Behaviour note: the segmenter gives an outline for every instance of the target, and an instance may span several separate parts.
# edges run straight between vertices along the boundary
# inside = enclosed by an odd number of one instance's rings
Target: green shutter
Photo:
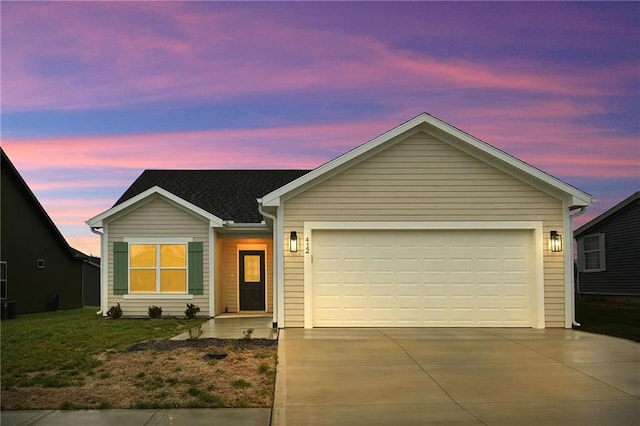
[[[119,295],[126,294],[128,290],[128,243],[124,242],[114,242],[114,257],[113,261],[114,267],[114,295]]]
[[[190,242],[188,245],[188,286],[190,294],[199,295],[203,294],[203,242]]]

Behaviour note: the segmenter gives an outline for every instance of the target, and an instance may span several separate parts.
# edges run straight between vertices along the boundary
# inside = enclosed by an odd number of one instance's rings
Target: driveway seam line
[[[417,366],[438,386],[445,394],[450,400],[465,412],[477,420],[482,424],[488,426],[488,424],[468,410],[452,397],[436,379],[430,374],[426,371],[424,367],[420,365],[414,357],[394,338],[381,329],[377,329],[383,334],[397,345]]]
[[[552,361],[558,364],[568,368],[584,376],[588,377],[597,381],[598,382],[616,390],[626,395],[635,399],[640,399],[634,395],[630,394],[616,386],[615,386],[587,373],[580,370],[576,368],[571,365],[559,360],[557,360],[533,348],[528,346],[520,341],[509,337],[499,335],[494,333],[488,332],[488,333],[498,337],[502,337],[511,342],[515,343],[528,349],[535,353]],[[585,362],[585,364],[598,364],[598,362]]]

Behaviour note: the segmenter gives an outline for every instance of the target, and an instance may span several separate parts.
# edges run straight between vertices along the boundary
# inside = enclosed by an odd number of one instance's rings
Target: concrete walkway
[[[480,425],[640,425],[640,345],[626,340],[563,329],[401,329],[285,329],[280,334],[275,402],[272,414],[272,425],[382,425],[399,424]]]
[[[239,339],[244,337],[243,333],[250,328],[253,329],[252,338],[272,339],[275,340],[278,338],[278,329],[272,328],[272,316],[256,315],[257,316],[221,315],[202,324],[201,329],[203,333],[199,338],[212,338]],[[185,340],[189,338],[189,332],[185,332],[170,339],[173,340]]]

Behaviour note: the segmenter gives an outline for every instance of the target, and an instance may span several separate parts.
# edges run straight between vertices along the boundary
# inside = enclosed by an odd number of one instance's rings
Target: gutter
[[[576,313],[575,304],[575,292],[576,286],[575,279],[576,275],[572,267],[572,276],[571,280],[572,286],[571,302],[572,312],[572,325],[578,327],[582,325],[577,322],[575,317]],[[586,206],[582,206],[584,207],[580,207],[578,211],[572,214],[569,214],[571,235],[569,240],[573,246],[574,241],[573,232],[573,219],[582,215],[586,212]],[[572,266],[573,264],[573,258],[572,260]]]
[[[277,305],[278,279],[280,272],[278,268],[277,255],[278,250],[276,248],[277,226],[276,228],[277,218],[275,215],[268,213],[263,209],[263,198],[257,199],[258,205],[258,210],[260,214],[264,217],[272,220],[273,224],[272,228],[273,236],[273,245],[272,249],[274,254],[272,257],[273,265],[273,278],[272,282],[273,292],[273,313],[272,324],[273,328],[277,328],[277,313],[278,307]]]
[[[101,248],[102,246],[102,239],[104,236],[103,232],[98,231],[99,228],[90,226],[90,228],[91,232],[95,234],[100,236],[101,240]],[[100,278],[101,296],[102,294],[102,271],[100,274]],[[101,309],[95,314],[97,315],[101,315],[103,314],[103,310]],[[102,302],[101,300],[101,304],[102,306]],[[102,268],[102,266],[99,267]],[[88,225],[88,220],[87,223]]]

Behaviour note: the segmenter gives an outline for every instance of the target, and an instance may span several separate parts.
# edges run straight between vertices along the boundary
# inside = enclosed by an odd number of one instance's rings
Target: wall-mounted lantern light
[[[553,230],[550,233],[550,238],[549,242],[550,246],[550,250],[553,252],[562,252],[562,237],[557,231]]]
[[[291,231],[290,236],[289,242],[289,246],[290,252],[294,253],[298,251],[297,239],[297,235],[296,231]]]

